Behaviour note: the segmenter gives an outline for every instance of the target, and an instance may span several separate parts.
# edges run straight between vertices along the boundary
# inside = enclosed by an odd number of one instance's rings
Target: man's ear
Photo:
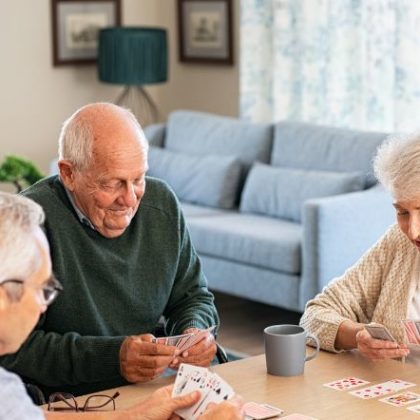
[[[58,163],[60,178],[63,183],[68,190],[72,191],[74,190],[75,174],[75,169],[73,165],[70,161],[66,160],[59,160]]]

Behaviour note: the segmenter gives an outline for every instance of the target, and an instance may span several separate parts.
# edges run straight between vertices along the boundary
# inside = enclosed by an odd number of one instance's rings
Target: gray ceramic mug
[[[313,359],[318,355],[320,347],[318,339],[314,336],[307,333],[303,327],[296,325],[276,325],[270,326],[264,329],[265,352],[267,369],[268,374],[280,376],[294,376],[303,374],[305,362]],[[309,356],[306,355],[306,343],[308,339],[314,340],[316,344],[316,350]]]

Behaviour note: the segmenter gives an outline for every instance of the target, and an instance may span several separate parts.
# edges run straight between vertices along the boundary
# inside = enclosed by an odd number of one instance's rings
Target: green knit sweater
[[[102,236],[94,230],[80,222],[58,177],[50,177],[39,182],[22,193],[41,204],[46,214],[45,230],[50,244],[54,272],[63,285],[65,290],[50,307],[35,330],[17,354],[2,358],[1,364],[32,382],[45,386],[52,390],[68,391],[77,394],[95,391],[126,383],[120,374],[119,359],[120,347],[126,336],[152,332],[162,313],[167,321],[166,334],[177,334],[189,327],[205,328],[218,322],[217,313],[197,256],[192,244],[178,203],[172,191],[161,181],[147,177],[146,191],[139,208],[130,225],[121,236],[111,239]]]

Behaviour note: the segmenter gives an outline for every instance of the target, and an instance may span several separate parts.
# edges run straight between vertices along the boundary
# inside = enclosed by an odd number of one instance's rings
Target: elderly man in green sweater
[[[132,113],[118,106],[106,103],[96,103],[81,108],[64,123],[59,141],[59,175],[45,179],[27,189],[24,194],[40,204],[46,213],[45,229],[50,245],[54,272],[63,284],[65,291],[48,310],[35,330],[16,355],[6,356],[1,361],[2,365],[41,386],[47,393],[56,390],[70,392],[77,395],[117,386],[129,382],[146,382],[162,374],[167,367],[175,367],[182,362],[208,367],[216,352],[216,346],[211,334],[180,355],[176,347],[152,343],[152,332],[163,314],[166,321],[165,328],[168,335],[184,333],[206,328],[219,322],[212,295],[207,288],[207,283],[189,235],[178,201],[164,182],[146,177],[148,145],[142,130]]]

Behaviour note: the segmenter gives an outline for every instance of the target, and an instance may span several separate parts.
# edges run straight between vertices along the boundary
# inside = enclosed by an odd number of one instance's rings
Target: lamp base
[[[130,109],[136,117],[142,127],[152,124],[157,122],[159,114],[158,108],[151,97],[141,85],[127,85],[115,101],[116,105],[120,105]]]

